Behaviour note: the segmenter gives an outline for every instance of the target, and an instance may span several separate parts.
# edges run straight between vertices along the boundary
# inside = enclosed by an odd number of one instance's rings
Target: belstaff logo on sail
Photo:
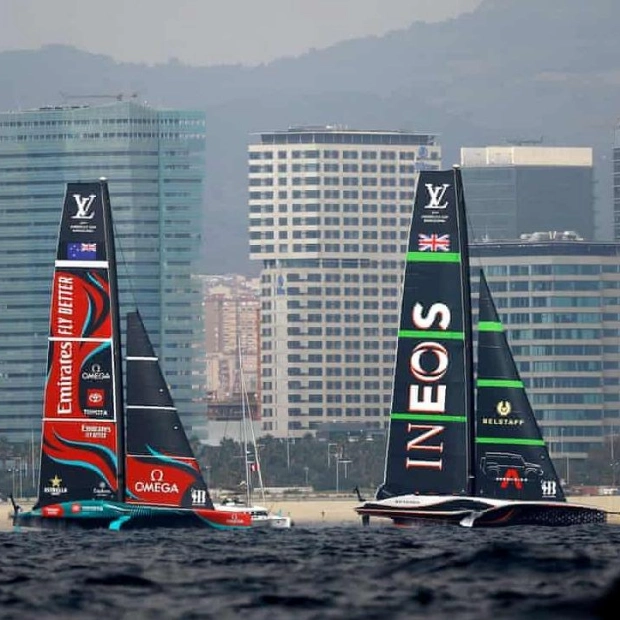
[[[512,407],[509,401],[502,400],[497,403],[496,409],[497,413],[501,416],[507,416],[511,413],[512,409]]]
[[[495,411],[499,417],[495,416],[483,417],[481,423],[487,425],[519,426],[524,425],[524,420],[521,418],[512,416],[512,406],[509,400],[501,400],[496,404]]]

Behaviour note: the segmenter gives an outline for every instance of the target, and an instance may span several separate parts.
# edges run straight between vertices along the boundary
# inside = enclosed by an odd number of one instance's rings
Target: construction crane
[[[137,99],[139,93],[135,92],[128,95],[124,93],[112,94],[86,94],[88,95],[71,94],[60,92],[61,97],[65,101],[72,99],[114,99],[118,101],[122,101],[127,98],[132,99]]]

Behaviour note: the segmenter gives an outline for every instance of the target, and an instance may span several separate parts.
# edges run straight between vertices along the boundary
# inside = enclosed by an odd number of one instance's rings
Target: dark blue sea
[[[620,619],[620,526],[605,525],[554,529],[518,527],[490,530],[471,530],[450,526],[427,526],[405,529],[377,525],[365,528],[353,523],[345,526],[299,525],[280,531],[219,532],[210,530],[102,531],[80,532],[0,531],[0,619],[60,618],[137,619],[197,618],[242,619],[414,618],[462,620],[527,618],[548,620],[582,618]]]

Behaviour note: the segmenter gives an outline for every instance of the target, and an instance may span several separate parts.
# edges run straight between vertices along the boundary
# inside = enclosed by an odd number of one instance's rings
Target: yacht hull
[[[436,523],[458,525],[465,527],[498,527],[522,525],[565,526],[606,522],[606,513],[599,509],[585,505],[562,502],[538,502],[499,500],[462,496],[403,496],[367,502],[355,509],[366,524],[371,517],[391,519],[394,524],[400,526],[408,526],[426,523]]]
[[[17,512],[13,518],[15,527],[47,529],[64,528],[122,530],[160,527],[165,528],[190,528],[241,529],[250,527],[250,514],[240,512],[234,513],[208,509],[190,509],[140,505],[107,501],[89,500],[80,502],[64,502],[25,512]]]
[[[233,514],[244,511],[250,514],[252,528],[261,528],[286,529],[292,527],[292,519],[288,516],[283,515],[272,512],[266,508],[261,506],[247,506],[243,504],[227,503],[217,504],[215,507],[218,512]]]

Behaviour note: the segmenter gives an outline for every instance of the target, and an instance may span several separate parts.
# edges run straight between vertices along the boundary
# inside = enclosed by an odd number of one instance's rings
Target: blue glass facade
[[[508,334],[511,346],[537,416],[555,458],[584,458],[603,443],[612,430],[620,425],[620,244],[552,241],[547,243],[523,242],[475,244],[472,248],[472,264],[484,267],[499,312]]]
[[[463,180],[472,240],[507,240],[518,239],[520,235],[540,231],[574,231],[587,240],[607,238],[603,231],[595,231],[594,176],[590,149],[498,147],[486,147],[486,149],[462,149]],[[467,157],[470,151],[479,151],[487,157]]]
[[[122,313],[137,307],[142,313],[180,411],[189,427],[199,434],[205,425],[204,403],[205,373],[200,285],[192,276],[199,253],[203,197],[205,141],[205,117],[201,112],[154,109],[137,103],[119,101],[107,105],[58,107],[0,114],[0,399],[0,434],[11,440],[29,439],[32,431],[39,432],[46,361],[50,287],[60,211],[67,181],[108,178],[115,221]]]

